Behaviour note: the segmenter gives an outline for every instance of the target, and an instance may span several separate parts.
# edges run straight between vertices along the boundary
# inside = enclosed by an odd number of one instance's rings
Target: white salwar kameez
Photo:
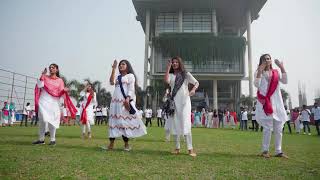
[[[38,80],[37,84],[39,89],[40,87],[41,89],[41,94],[39,100],[39,110],[38,114],[39,120],[39,139],[40,141],[44,141],[45,137],[46,125],[47,123],[50,133],[50,139],[51,141],[55,141],[56,128],[57,129],[58,129],[60,124],[60,117],[61,113],[60,108],[60,98],[58,97],[54,97],[49,94],[43,89],[44,85],[43,81]]]
[[[185,79],[182,85],[178,91],[174,98],[175,106],[175,111],[173,116],[171,120],[172,120],[172,124],[171,133],[173,134],[176,141],[176,149],[180,149],[180,137],[181,135],[185,135],[187,143],[187,147],[189,151],[193,149],[192,144],[191,123],[191,102],[189,94],[188,85],[189,83],[194,85],[199,82],[188,72],[187,71]],[[175,81],[176,75],[172,74],[169,74],[169,84],[171,87],[171,91],[172,93],[175,83]]]
[[[208,112],[207,117],[207,122],[208,120],[207,127],[208,128],[213,128],[213,112]]]
[[[282,131],[284,124],[287,120],[287,114],[285,110],[281,93],[280,88],[280,83],[279,83],[275,91],[270,98],[273,110],[273,114],[267,116],[264,111],[263,106],[259,101],[257,101],[256,108],[256,119],[259,124],[263,127],[263,133],[262,152],[268,152],[270,144],[271,137],[271,133],[273,130],[275,137],[275,148],[276,154],[282,153]],[[255,77],[254,84],[258,89],[260,91],[261,95],[265,96],[268,90],[271,77],[271,71],[263,71],[261,78],[257,78],[257,72],[255,73]],[[280,77],[279,78],[279,82],[281,82],[284,84],[287,84],[287,74],[283,72],[281,76],[279,72]]]
[[[92,132],[91,131],[91,125],[94,125],[94,120],[95,116],[94,111],[94,106],[98,105],[97,104],[96,94],[94,91],[94,94],[89,105],[88,105],[86,109],[87,119],[87,123],[85,124],[81,124],[82,133],[85,134],[87,130],[88,133]],[[80,94],[80,96],[84,99],[81,105],[82,106],[81,111],[83,111],[83,109],[86,105],[88,98],[90,94],[89,92],[84,92],[83,90]]]
[[[134,138],[142,136],[147,134],[146,128],[141,118],[142,116],[135,106],[136,114],[130,114],[128,110],[124,106],[124,102],[125,100],[121,92],[120,86],[118,81],[116,81],[115,89],[112,98],[110,106],[109,125],[109,138],[115,138],[119,137],[124,136],[128,138]],[[123,78],[121,79],[125,95],[130,97],[134,102],[136,101],[135,88],[135,77],[131,73],[121,77]]]

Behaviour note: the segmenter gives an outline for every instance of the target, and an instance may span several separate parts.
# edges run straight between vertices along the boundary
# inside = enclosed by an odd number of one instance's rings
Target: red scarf
[[[40,79],[40,80],[44,82],[44,86],[43,89],[49,94],[54,97],[59,97],[63,96],[64,100],[64,104],[65,104],[70,113],[72,118],[75,118],[77,110],[73,104],[68,94],[64,89],[64,83],[62,79],[60,78],[53,79],[45,75],[42,75]],[[35,90],[35,111],[38,112],[39,106],[39,100],[41,93],[42,90],[36,85]]]
[[[229,115],[228,111],[226,111],[225,114],[227,122],[229,122],[229,117],[230,113]]]
[[[91,101],[93,97],[93,94],[92,96],[93,93],[90,93],[90,95],[88,97],[85,107],[81,107],[84,109],[82,111],[80,121],[81,119],[82,124],[86,124],[87,122],[87,114],[86,110]]]
[[[234,122],[236,125],[238,121],[237,118],[236,112],[230,112],[230,115],[233,116],[234,120]]]
[[[259,101],[263,106],[264,111],[266,115],[271,115],[273,112],[272,104],[270,99],[273,94],[277,88],[279,81],[279,76],[278,71],[274,69],[274,70],[271,71],[272,74],[271,75],[270,82],[266,96],[261,95],[259,89],[257,92],[257,97]]]

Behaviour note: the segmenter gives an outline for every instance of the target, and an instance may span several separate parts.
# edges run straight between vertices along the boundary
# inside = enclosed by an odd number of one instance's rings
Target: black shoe
[[[278,157],[286,159],[289,159],[289,157],[283,153],[279,153],[277,154],[273,157]]]
[[[38,141],[34,141],[32,144],[36,145],[39,144],[45,144],[45,142],[44,141],[36,140]]]
[[[55,146],[56,144],[56,142],[54,141],[50,141],[49,145],[51,146]]]

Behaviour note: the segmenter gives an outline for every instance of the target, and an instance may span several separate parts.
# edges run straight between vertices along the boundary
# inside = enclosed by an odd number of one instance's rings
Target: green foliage
[[[197,158],[188,157],[183,139],[181,143],[181,155],[174,155],[170,153],[175,147],[174,142],[164,142],[164,129],[156,127],[148,128],[148,135],[129,141],[133,151],[124,152],[122,139],[116,139],[115,151],[103,151],[99,147],[108,143],[106,126],[92,126],[93,139],[80,139],[81,130],[79,126],[64,126],[57,130],[57,144],[54,148],[47,145],[31,145],[32,141],[37,139],[38,127],[8,127],[0,129],[0,179],[7,179],[319,179],[320,155],[317,151],[320,146],[319,136],[314,135],[310,136],[304,135],[289,134],[285,131],[283,138],[283,150],[291,159],[281,159],[273,157],[267,160],[257,156],[260,151],[262,132],[243,131],[227,129],[192,128],[193,146],[198,154]],[[273,155],[274,150],[272,141],[270,150]],[[45,141],[48,145],[49,138]],[[315,132],[314,126],[311,132]]]
[[[73,79],[74,80],[69,81],[64,77],[62,75],[62,79],[64,80],[66,87],[70,88],[69,89],[69,95],[79,101],[80,96],[80,92],[85,88],[85,82],[91,83],[96,93],[98,104],[99,105],[105,106],[109,106],[111,101],[111,99],[112,97],[110,92],[107,92],[105,88],[102,88],[101,82],[99,81],[91,81],[90,78],[88,78],[84,79],[84,82],[82,83],[77,80]]]
[[[255,96],[254,98],[252,98],[248,95],[249,96],[241,95],[240,100],[239,99],[240,106],[245,107],[243,106],[250,108],[254,105],[254,103],[256,100]]]
[[[287,101],[289,97],[289,93],[284,89],[281,88],[280,90],[282,95],[283,102],[286,104],[286,100]]]

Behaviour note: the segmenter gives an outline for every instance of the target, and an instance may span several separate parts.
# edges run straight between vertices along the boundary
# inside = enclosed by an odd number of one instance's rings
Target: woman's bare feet
[[[197,155],[194,151],[193,149],[189,150],[188,151],[189,155],[193,157],[196,157]]]

